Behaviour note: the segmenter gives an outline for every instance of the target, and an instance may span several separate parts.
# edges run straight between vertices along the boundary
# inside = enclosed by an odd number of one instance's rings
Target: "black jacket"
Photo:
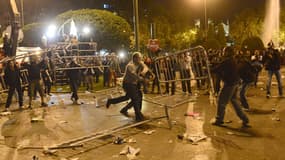
[[[264,58],[264,63],[266,71],[267,70],[276,71],[276,70],[280,70],[281,62],[280,54],[279,54],[278,50],[273,49],[269,49],[266,54]]]
[[[8,86],[14,86],[21,85],[21,78],[20,69],[16,67],[15,66],[15,70],[13,72],[8,66],[5,70],[4,74],[4,78],[5,82]]]
[[[211,70],[219,76],[221,76],[220,77],[224,83],[224,85],[232,86],[233,85],[238,84],[240,79],[238,71],[238,67],[237,63],[233,57],[227,57],[219,64],[218,64],[214,67]]]

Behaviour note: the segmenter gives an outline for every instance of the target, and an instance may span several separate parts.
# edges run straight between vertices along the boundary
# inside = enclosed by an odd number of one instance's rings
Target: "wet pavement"
[[[0,118],[1,129],[0,146],[0,159],[7,160],[31,160],[33,156],[39,157],[40,160],[62,160],[66,159],[91,160],[99,159],[120,160],[135,158],[141,160],[159,160],[164,159],[175,160],[179,159],[200,160],[285,160],[284,150],[285,142],[285,128],[283,120],[285,112],[283,108],[284,104],[284,98],[276,98],[266,99],[264,90],[266,77],[264,72],[257,87],[250,88],[247,95],[252,110],[246,113],[249,117],[252,128],[245,129],[241,128],[241,123],[235,114],[231,106],[227,107],[225,120],[232,123],[226,123],[226,127],[211,126],[210,121],[215,115],[216,107],[209,102],[209,96],[204,94],[204,90],[195,90],[194,96],[190,96],[177,92],[174,96],[150,94],[145,95],[146,101],[143,102],[143,113],[149,118],[165,116],[165,112],[164,107],[150,102],[151,101],[169,106],[170,119],[172,126],[171,130],[166,118],[159,119],[151,122],[119,131],[107,136],[103,136],[89,143],[83,144],[83,147],[68,148],[62,149],[54,149],[53,152],[46,152],[48,147],[53,147],[78,138],[90,135],[94,136],[95,133],[101,134],[113,128],[129,125],[134,123],[133,119],[134,113],[130,111],[131,117],[125,117],[119,113],[120,108],[127,104],[125,102],[115,105],[111,105],[110,109],[105,109],[105,103],[107,98],[118,96],[124,94],[118,88],[92,93],[87,92],[79,94],[81,105],[73,105],[69,94],[54,93],[52,96],[47,98],[50,107],[41,108],[39,100],[36,101],[32,110],[26,109],[22,111],[18,111],[16,102],[11,107],[12,111],[11,115],[2,115]],[[139,154],[135,155],[119,155],[123,148],[127,145],[139,150]],[[120,144],[113,144],[115,137],[121,137],[127,142]],[[277,95],[277,87],[275,81],[272,88],[273,95]],[[4,109],[3,104],[0,109]]]

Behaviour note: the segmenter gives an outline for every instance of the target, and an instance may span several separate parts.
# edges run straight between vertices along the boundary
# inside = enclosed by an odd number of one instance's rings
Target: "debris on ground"
[[[235,133],[228,131],[227,134],[230,135],[234,135]]]
[[[11,115],[11,112],[9,111],[5,112],[1,112],[0,115],[1,116],[6,116]]]
[[[145,134],[149,135],[153,134],[156,130],[151,130],[143,132]]]
[[[203,140],[206,140],[207,138],[207,136],[203,135],[189,135],[185,133],[186,134],[181,135],[177,135],[177,138],[181,140],[186,140],[190,142],[191,142],[191,144],[195,145],[199,144],[197,143]]]
[[[121,144],[126,143],[126,140],[119,136],[117,138],[116,136],[113,142],[113,144]]]
[[[280,118],[278,117],[272,117],[272,120],[275,121],[280,121]]]
[[[136,149],[131,146],[127,145],[121,150],[120,155],[126,155],[128,159],[128,160],[132,160],[136,159],[137,155],[139,154],[141,149],[139,148]]]
[[[39,122],[43,122],[45,120],[40,116],[38,117],[34,117],[31,119],[31,123]]]
[[[68,122],[63,120],[63,121],[58,122],[61,124],[66,123],[68,123]]]
[[[55,155],[57,151],[56,150],[52,150],[46,147],[44,147],[43,153],[47,155]]]
[[[201,114],[194,112],[187,112],[189,113],[185,113],[184,116],[197,117]]]
[[[132,138],[131,138],[126,141],[129,143],[136,143],[136,139]]]
[[[32,160],[39,160],[39,159],[35,154],[32,158]]]

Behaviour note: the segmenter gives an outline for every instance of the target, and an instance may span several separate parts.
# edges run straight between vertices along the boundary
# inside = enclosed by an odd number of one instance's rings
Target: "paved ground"
[[[132,117],[128,118],[119,114],[119,109],[127,103],[112,105],[108,110],[104,106],[107,97],[118,96],[122,93],[118,89],[110,90],[98,93],[80,93],[81,102],[85,104],[77,105],[73,105],[69,99],[70,94],[55,94],[48,98],[50,107],[44,108],[37,107],[40,102],[36,102],[34,110],[25,110],[21,112],[16,110],[16,103],[12,107],[13,111],[11,115],[1,116],[0,121],[1,126],[0,151],[1,160],[31,160],[34,155],[38,157],[42,160],[72,159],[87,160],[103,159],[118,160],[128,159],[126,155],[119,155],[122,149],[128,145],[135,148],[139,148],[140,152],[135,159],[146,160],[159,160],[163,159],[174,160],[180,159],[201,160],[285,160],[284,150],[285,140],[285,130],[283,119],[285,112],[283,108],[284,98],[276,98],[266,99],[264,90],[265,74],[263,74],[257,88],[250,88],[248,95],[249,102],[252,108],[248,114],[252,128],[248,129],[241,129],[241,124],[230,105],[227,107],[226,120],[232,121],[232,123],[228,123],[226,127],[218,127],[210,125],[210,121],[215,115],[216,107],[209,102],[209,98],[203,90],[196,91],[196,96],[190,97],[182,94],[178,92],[175,96],[161,96],[149,94],[144,96],[149,100],[164,104],[171,106],[185,100],[190,100],[189,102],[173,107],[169,111],[172,125],[172,129],[169,129],[168,121],[164,118],[145,124],[118,132],[114,133],[110,136],[103,136],[80,147],[72,149],[56,149],[56,152],[51,154],[44,154],[42,149],[69,141],[76,138],[97,133],[115,128],[133,123]],[[157,117],[165,115],[164,108],[155,104],[144,101],[143,106],[143,113],[149,117]],[[193,139],[208,137],[203,140],[194,143],[186,139],[182,140],[176,137],[184,134]],[[113,144],[112,141],[118,137],[122,137],[127,141],[135,139],[136,143],[127,142],[122,144]],[[276,82],[272,87],[273,95],[277,95]],[[200,115],[190,116],[184,116],[184,113],[197,113]],[[30,122],[36,118],[37,122]],[[272,112],[272,108],[277,111]],[[147,135],[145,131],[149,131]]]

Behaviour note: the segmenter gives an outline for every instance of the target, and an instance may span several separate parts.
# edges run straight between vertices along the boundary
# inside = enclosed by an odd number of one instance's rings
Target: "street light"
[[[204,14],[205,18],[204,16],[205,22],[205,37],[207,41],[207,36],[208,24],[207,11],[207,0],[204,0]]]
[[[133,12],[134,22],[134,26],[135,42],[135,47],[136,51],[139,51],[139,23],[138,8],[138,0],[133,0]]]

